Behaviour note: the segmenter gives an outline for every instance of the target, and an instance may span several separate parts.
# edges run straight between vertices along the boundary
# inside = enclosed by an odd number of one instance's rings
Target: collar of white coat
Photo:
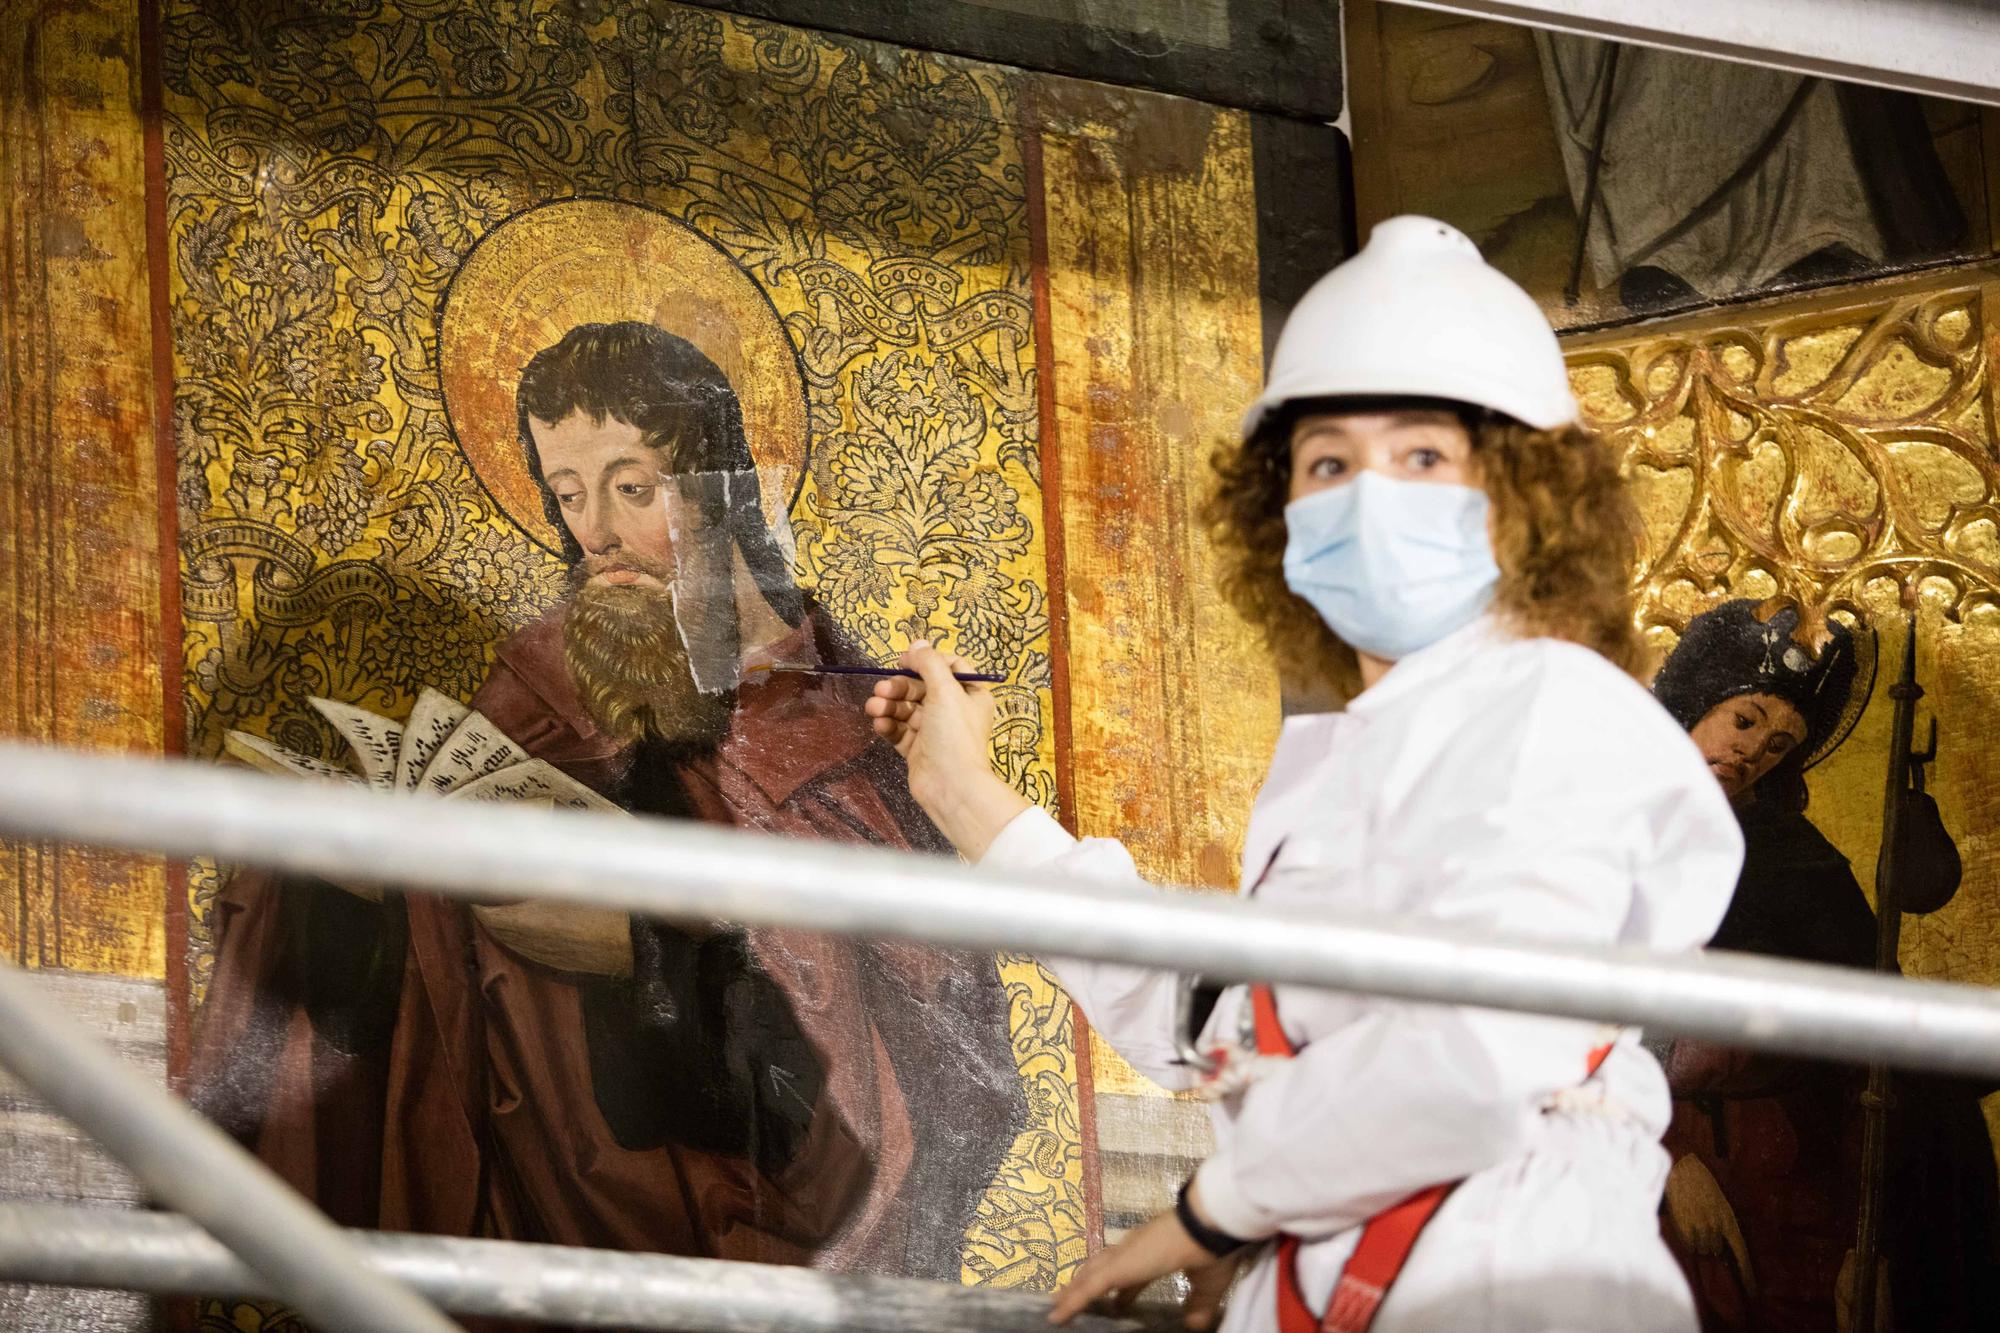
[[[1349,703],[1343,712],[1293,715],[1285,720],[1246,837],[1240,882],[1247,892],[1261,876],[1293,816],[1292,805],[1317,799],[1306,777],[1326,757],[1340,729],[1353,722],[1363,722],[1429,685],[1444,681],[1465,668],[1470,659],[1507,634],[1490,614],[1399,660],[1373,685]]]
[[[1380,679],[1348,703],[1345,709],[1346,715],[1363,718],[1386,709],[1411,692],[1453,675],[1466,661],[1503,636],[1505,632],[1489,612],[1431,644],[1396,661]]]

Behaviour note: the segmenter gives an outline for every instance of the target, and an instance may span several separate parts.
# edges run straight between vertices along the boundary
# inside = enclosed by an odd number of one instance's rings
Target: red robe
[[[963,1231],[1026,1114],[1007,1032],[1007,1005],[991,958],[767,929],[697,938],[652,922],[633,923],[634,977],[618,981],[559,973],[508,951],[458,902],[414,893],[373,905],[333,887],[239,872],[218,900],[216,973],[198,1031],[191,1083],[193,1099],[341,1222],[357,1225],[956,1278]],[[582,709],[562,658],[559,616],[510,638],[473,704],[527,751],[615,799],[646,806],[649,782],[678,788],[668,805],[696,818],[800,836],[934,850],[943,844],[909,799],[899,758],[873,736],[847,693],[805,676],[778,675],[742,688],[727,737],[711,754],[653,762],[599,732]]]

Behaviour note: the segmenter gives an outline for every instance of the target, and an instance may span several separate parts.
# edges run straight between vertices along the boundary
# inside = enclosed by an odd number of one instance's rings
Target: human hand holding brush
[[[1028,802],[993,772],[989,753],[996,700],[987,685],[994,678],[973,673],[971,663],[962,657],[944,655],[926,641],[916,641],[902,656],[900,669],[878,683],[863,707],[877,733],[889,741],[908,763],[911,793],[937,826],[967,860],[976,863],[1002,829],[1028,806]]]

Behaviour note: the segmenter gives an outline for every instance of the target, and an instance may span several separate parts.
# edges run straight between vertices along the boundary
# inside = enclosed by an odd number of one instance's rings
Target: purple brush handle
[[[871,666],[772,666],[771,671],[805,674],[911,678],[921,679],[920,673],[909,669]],[[986,673],[954,673],[954,678],[961,682],[986,683],[1005,683],[1006,675]]]

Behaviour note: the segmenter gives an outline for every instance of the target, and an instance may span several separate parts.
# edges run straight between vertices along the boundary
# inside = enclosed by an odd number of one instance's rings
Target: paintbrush
[[[762,664],[744,668],[745,674],[764,673],[808,674],[825,676],[894,677],[921,679],[919,672],[905,668],[864,665],[806,665]],[[955,672],[954,679],[969,683],[1004,683],[1007,678],[1004,674]]]

